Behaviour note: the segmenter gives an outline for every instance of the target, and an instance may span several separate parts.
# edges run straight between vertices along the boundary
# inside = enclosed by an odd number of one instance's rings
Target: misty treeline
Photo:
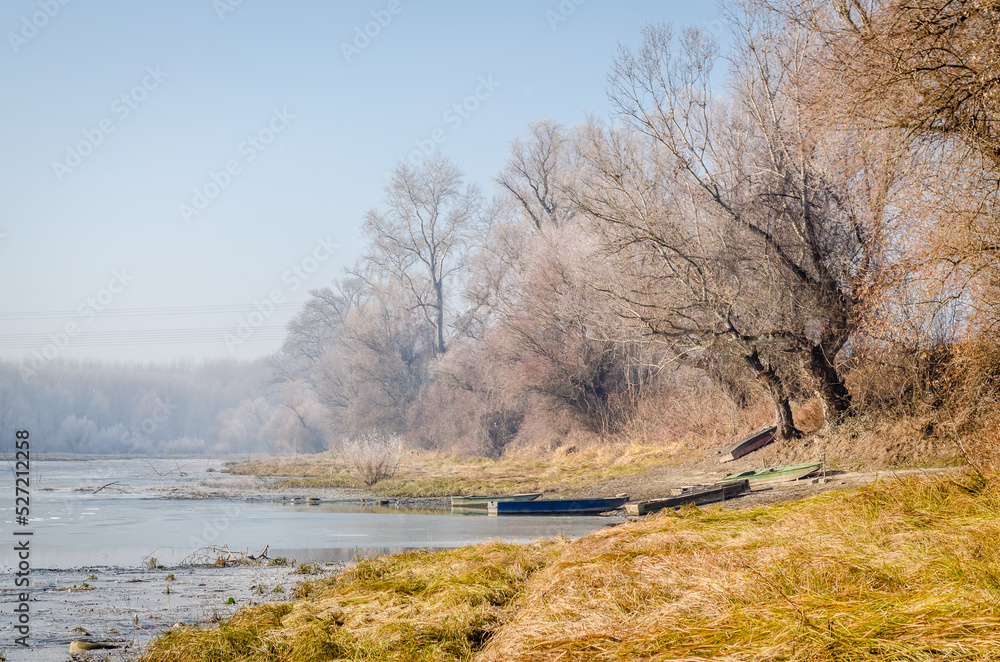
[[[398,165],[379,204],[364,217],[365,253],[332,287],[317,290],[293,323],[274,368],[285,405],[296,411],[302,445],[316,449],[373,429],[401,435],[416,445],[496,454],[512,443],[556,443],[570,434],[652,436],[661,441],[686,431],[715,432],[774,421],[785,440],[802,435],[794,411],[808,401],[823,425],[879,410],[950,406],[962,385],[975,380],[977,402],[994,395],[997,280],[998,84],[1000,5],[995,1],[889,0],[748,0],[723,7],[730,45],[724,53],[710,34],[696,28],[646,27],[639,48],[621,48],[607,75],[613,114],[572,127],[539,121],[512,143],[506,163],[487,188],[466,182],[459,167],[442,156]]]
[[[270,386],[270,369],[266,359],[249,363],[233,361],[179,362],[145,365],[129,363],[59,360],[50,362],[42,371],[24,371],[22,362],[0,362],[0,422],[6,430],[29,429],[36,442],[32,447],[38,453],[133,454],[210,454],[282,451],[283,428],[288,422]]]

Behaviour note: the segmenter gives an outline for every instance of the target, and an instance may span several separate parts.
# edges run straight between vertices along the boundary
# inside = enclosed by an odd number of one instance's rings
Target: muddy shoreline
[[[89,660],[136,660],[150,641],[169,628],[209,624],[228,618],[241,608],[270,601],[289,600],[298,581],[341,571],[346,563],[313,566],[318,574],[301,575],[296,567],[248,566],[223,567],[197,566],[151,569],[96,567],[68,570],[34,570],[32,574],[30,650],[12,646],[13,641],[4,641],[0,651],[10,660],[25,659],[51,661],[70,659],[70,644],[74,641],[98,642],[116,646],[112,649],[90,651],[84,656]],[[14,602],[13,589],[5,587],[0,592],[3,603]],[[10,633],[11,623],[3,629]],[[4,609],[6,621],[10,609]]]

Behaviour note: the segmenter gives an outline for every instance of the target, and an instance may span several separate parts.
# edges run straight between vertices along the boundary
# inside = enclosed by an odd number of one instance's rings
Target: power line
[[[123,317],[142,316],[241,313],[262,312],[257,304],[235,304],[228,305],[188,306],[109,309],[97,311],[92,308],[81,306],[83,313],[77,310],[0,312],[0,320],[6,321],[76,318],[92,313],[103,317]],[[289,302],[276,304],[268,302],[269,306],[264,306],[264,311],[277,312],[299,311],[305,304]]]
[[[29,349],[64,343],[71,347],[114,345],[196,343],[216,343],[237,340],[246,342],[281,339],[286,335],[285,327],[278,325],[247,327],[249,331],[244,338],[234,326],[222,328],[214,327],[194,328],[85,332],[69,337],[64,334],[19,333],[13,334],[0,334],[0,349]]]

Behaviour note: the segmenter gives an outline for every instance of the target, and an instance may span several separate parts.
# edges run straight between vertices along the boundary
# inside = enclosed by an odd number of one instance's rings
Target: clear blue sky
[[[71,358],[150,359],[259,356],[280,347],[280,333],[256,329],[247,342],[226,344],[218,330],[235,329],[254,304],[277,292],[287,305],[304,302],[308,289],[327,285],[358,255],[361,215],[380,200],[385,174],[439,129],[446,140],[435,147],[459,163],[470,179],[485,186],[504,161],[508,144],[530,122],[548,118],[574,125],[589,112],[606,115],[605,78],[619,43],[637,45],[642,24],[666,20],[718,29],[714,4],[645,1],[363,2],[196,0],[161,1],[9,0],[0,7],[0,73],[2,137],[0,243],[0,357],[19,357],[41,352]],[[295,311],[288,305],[248,322],[281,327]],[[136,330],[166,330],[181,343],[153,343],[165,334],[136,337]],[[461,114],[448,110],[478,91],[480,97]],[[212,314],[174,314],[183,308],[224,307]],[[192,343],[191,329],[199,329],[211,341]],[[319,238],[338,244],[329,257]],[[374,37],[354,39],[366,28]]]

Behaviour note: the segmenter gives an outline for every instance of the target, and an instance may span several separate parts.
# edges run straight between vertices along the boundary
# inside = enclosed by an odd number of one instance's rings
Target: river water
[[[319,505],[308,505],[274,489],[273,481],[221,473],[221,460],[203,459],[31,460],[31,515],[26,527],[16,524],[13,467],[6,469],[8,487],[0,492],[0,533],[3,576],[0,652],[8,659],[66,660],[69,640],[82,637],[80,627],[101,639],[128,642],[132,652],[176,620],[191,622],[229,613],[248,604],[283,597],[270,591],[295,585],[291,568],[231,568],[224,570],[178,567],[193,560],[210,561],[220,546],[237,553],[259,554],[266,546],[268,555],[303,562],[333,563],[416,548],[449,548],[492,540],[526,542],[559,535],[576,539],[620,519],[605,517],[500,517],[453,515],[442,509],[361,503],[356,492],[324,490]],[[14,646],[13,609],[17,602],[13,576],[19,562],[13,544],[15,532],[30,531],[32,650]],[[165,593],[164,575],[175,569],[172,591]],[[93,591],[68,591],[86,581]],[[147,569],[153,558],[166,569]],[[110,659],[127,659],[128,655],[116,651]],[[233,606],[222,601],[234,597]]]
[[[67,569],[96,566],[141,567],[153,556],[163,565],[177,565],[203,547],[228,545],[229,549],[255,553],[268,546],[268,556],[323,561],[351,560],[358,554],[368,555],[413,548],[449,548],[491,540],[523,542],[559,535],[574,539],[609,524],[608,517],[519,517],[453,516],[447,511],[393,505],[379,506],[361,504],[350,492],[333,493],[332,498],[345,500],[312,505],[283,501],[259,479],[207,471],[222,466],[218,460],[130,460],[76,461],[35,460],[32,465],[30,529],[32,533],[32,568]],[[8,499],[0,498],[0,520],[7,536],[12,530],[14,521],[13,476]],[[17,565],[11,546],[5,544],[0,563],[7,570]],[[243,498],[189,498],[220,493],[241,493]]]

